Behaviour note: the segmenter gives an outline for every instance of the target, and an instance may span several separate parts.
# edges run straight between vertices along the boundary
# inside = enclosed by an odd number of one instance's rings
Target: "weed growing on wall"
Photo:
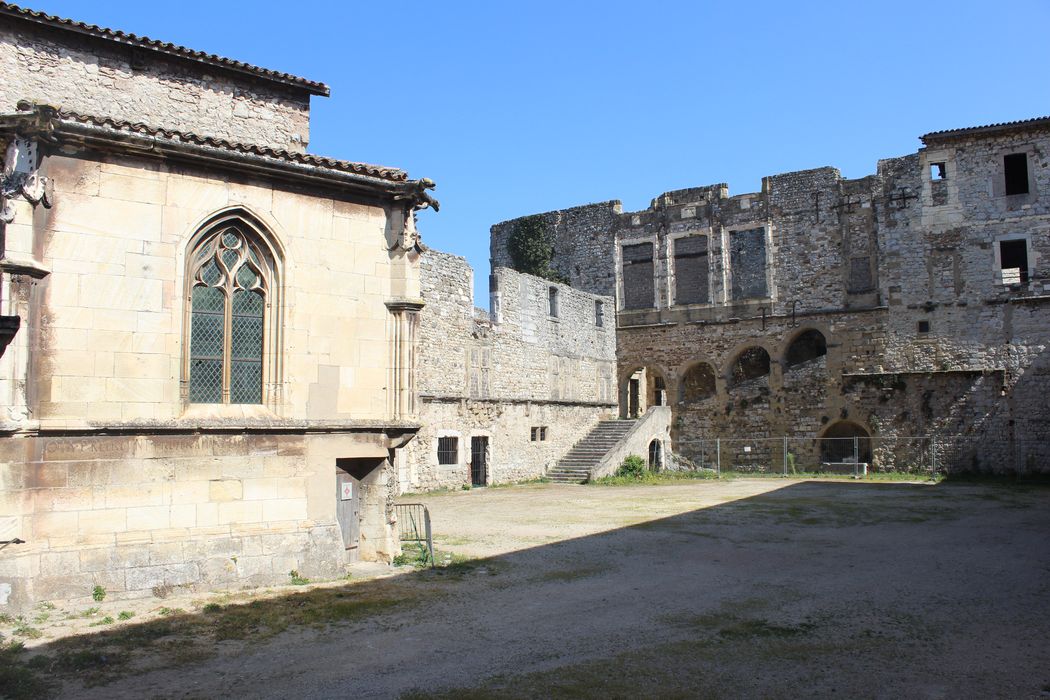
[[[508,250],[517,271],[562,283],[569,283],[565,277],[551,268],[554,252],[553,245],[544,220],[539,216],[528,216],[516,222],[508,242]]]

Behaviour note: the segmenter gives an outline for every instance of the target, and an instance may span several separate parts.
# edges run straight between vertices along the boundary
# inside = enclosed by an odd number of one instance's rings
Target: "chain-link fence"
[[[857,476],[884,473],[904,473],[920,475],[940,473],[990,472],[1032,473],[1046,471],[1050,466],[1050,440],[1010,440],[971,436],[930,436],[846,437],[824,438],[796,437],[679,439],[674,444],[676,459],[668,460],[668,468],[682,470],[708,470],[719,473],[798,475],[803,474],[841,474]]]

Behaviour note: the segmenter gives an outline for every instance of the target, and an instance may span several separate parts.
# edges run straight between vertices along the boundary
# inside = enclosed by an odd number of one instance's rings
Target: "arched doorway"
[[[659,472],[663,465],[663,453],[661,441],[657,439],[655,439],[650,442],[648,450],[649,456],[648,462],[649,470],[652,472]]]
[[[820,461],[825,464],[858,463],[872,464],[872,452],[870,434],[866,429],[858,424],[851,421],[839,421],[829,426],[818,440],[819,445]]]
[[[622,418],[636,418],[642,415],[651,406],[667,405],[666,386],[663,372],[655,367],[647,366],[634,368],[621,375],[620,396],[620,412]]]

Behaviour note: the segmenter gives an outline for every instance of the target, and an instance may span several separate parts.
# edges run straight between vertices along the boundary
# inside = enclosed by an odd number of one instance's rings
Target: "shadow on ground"
[[[201,611],[62,640],[3,658],[7,696],[37,697],[44,693],[82,697],[492,697],[777,697],[846,695],[861,697],[1037,697],[1050,691],[1050,490],[1044,486],[946,482],[939,485],[801,482],[771,492],[617,530],[390,579],[351,583],[242,604],[208,606]],[[550,495],[573,507],[574,487],[550,487]]]

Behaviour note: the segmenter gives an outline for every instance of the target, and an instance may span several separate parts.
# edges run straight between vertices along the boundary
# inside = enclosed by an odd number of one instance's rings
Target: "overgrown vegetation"
[[[538,215],[521,218],[515,224],[508,241],[508,248],[515,270],[561,283],[569,283],[565,276],[551,268],[554,254],[553,244],[544,219]]]

